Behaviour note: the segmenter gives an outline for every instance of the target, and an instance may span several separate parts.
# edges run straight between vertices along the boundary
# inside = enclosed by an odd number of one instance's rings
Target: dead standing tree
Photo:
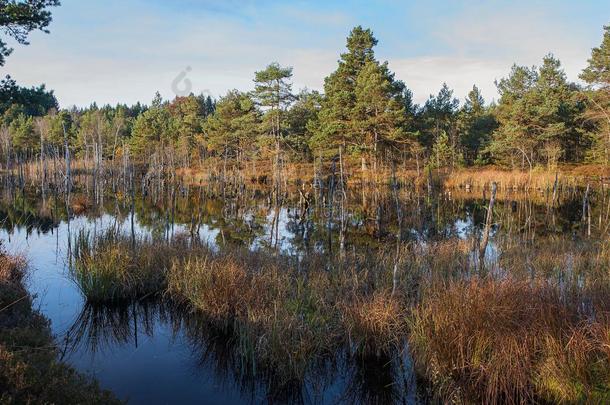
[[[491,228],[493,221],[493,212],[496,198],[497,188],[497,182],[492,183],[491,195],[487,212],[485,227],[483,233],[481,241],[479,247],[479,258],[478,262],[479,266],[479,270],[483,269],[485,260],[485,255],[489,239]]]

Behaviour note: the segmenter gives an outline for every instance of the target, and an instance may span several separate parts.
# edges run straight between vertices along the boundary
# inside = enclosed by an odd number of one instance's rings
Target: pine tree
[[[476,84],[469,93],[459,114],[458,123],[458,128],[460,140],[460,145],[463,149],[465,159],[467,164],[473,164],[475,161],[484,162],[485,158],[479,155],[480,150],[484,148],[490,140],[491,136],[497,125],[494,117],[486,107],[484,99]]]
[[[138,157],[144,157],[149,156],[160,149],[162,150],[169,145],[173,145],[175,141],[174,134],[172,130],[172,118],[159,93],[157,92],[150,108],[139,116],[135,121],[130,142],[133,154]]]
[[[260,116],[253,99],[247,94],[234,90],[229,92],[217,102],[215,112],[207,118],[204,127],[205,134],[209,149],[213,152],[222,156],[225,160],[234,158],[239,161],[252,156],[255,150],[257,138],[260,130]]]
[[[431,158],[429,165],[433,168],[440,169],[449,166],[452,162],[454,151],[450,144],[448,135],[443,130],[437,138],[432,148]]]
[[[592,49],[591,57],[588,61],[588,66],[583,71],[580,76],[581,79],[587,83],[594,86],[599,89],[610,91],[610,25],[604,27],[604,37],[600,46]]]
[[[588,122],[592,122],[594,126],[591,131],[594,141],[594,147],[590,152],[590,156],[591,160],[604,162],[606,164],[610,164],[610,26],[605,26],[602,44],[592,50],[591,57],[588,61],[588,65],[581,74],[580,78],[588,84],[588,88],[585,94],[588,109],[583,114],[584,119]]]
[[[283,67],[276,63],[272,63],[264,70],[256,72],[254,80],[255,84],[255,89],[253,95],[259,106],[266,110],[265,115],[265,119],[268,125],[269,132],[279,149],[279,147],[283,131],[283,119],[286,110],[294,100],[294,96],[292,93],[292,85],[290,81],[292,77],[292,67]]]
[[[9,129],[11,134],[11,142],[15,151],[22,155],[30,153],[37,148],[39,139],[35,132],[33,117],[20,114],[11,124]]]
[[[294,159],[304,161],[311,160],[312,154],[309,143],[318,125],[318,115],[320,110],[323,97],[319,92],[303,90],[296,98],[296,101],[287,112],[286,119],[287,134],[285,140],[285,144]]]
[[[190,166],[191,160],[199,157],[197,151],[197,146],[203,142],[203,132],[202,127],[204,118],[201,114],[200,104],[195,96],[189,96],[185,97],[178,97],[167,106],[172,118],[172,130],[175,134],[176,140],[176,147],[178,154],[178,158],[181,159],[185,166]]]
[[[285,112],[290,105],[294,100],[294,96],[292,93],[292,84],[290,80],[292,77],[292,67],[283,67],[276,63],[271,63],[266,69],[256,72],[254,80],[255,88],[253,95],[259,106],[265,110],[264,119],[264,124],[270,139],[261,138],[261,142],[270,141],[274,144],[274,179],[276,187],[280,185],[281,169],[283,160],[281,152],[281,145],[282,139],[285,134],[284,127]]]
[[[352,114],[353,130],[357,134],[349,143],[366,154],[374,163],[374,169],[377,165],[378,152],[382,146],[390,146],[395,142],[404,138],[405,108],[394,84],[394,77],[388,70],[387,62],[381,65],[375,61],[370,61],[365,64],[357,77],[355,91],[356,100]]]
[[[356,84],[358,76],[366,63],[375,61],[373,48],[378,43],[371,30],[357,26],[350,33],[347,39],[347,46],[348,52],[341,54],[337,70],[327,77],[324,84],[325,96],[319,116],[319,122],[314,135],[311,140],[312,149],[320,151],[328,151],[332,154],[336,153],[336,149],[340,144],[345,149],[348,144],[353,144],[359,135],[353,125],[353,114],[356,102]]]
[[[425,104],[421,113],[421,118],[423,127],[420,131],[420,142],[428,148],[435,143],[438,137],[443,133],[452,135],[456,132],[455,127],[455,117],[459,104],[459,100],[453,97],[453,91],[444,83],[436,96],[431,95]]]
[[[551,55],[546,55],[540,69],[514,66],[509,77],[497,83],[501,98],[496,110],[496,116],[500,125],[494,133],[492,142],[487,150],[493,155],[496,162],[517,164],[519,160],[523,168],[526,164],[531,167],[546,160],[551,165],[550,157],[574,161],[581,158],[586,145],[577,125],[577,118],[582,110],[582,103],[577,101],[578,86],[568,82],[559,61]],[[560,151],[551,153],[548,151]]]

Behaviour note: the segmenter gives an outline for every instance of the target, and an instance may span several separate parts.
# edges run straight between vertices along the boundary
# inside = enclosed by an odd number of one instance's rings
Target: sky
[[[346,36],[356,24],[372,29],[379,42],[375,54],[380,61],[388,61],[390,69],[413,91],[415,102],[422,103],[446,82],[461,101],[475,83],[489,102],[498,97],[494,81],[507,76],[512,65],[539,65],[545,54],[552,53],[560,59],[569,79],[575,81],[586,64],[592,48],[601,44],[603,26],[610,24],[610,0],[486,0],[408,0],[350,1],[328,0],[299,1],[261,0],[62,0],[62,5],[54,10],[49,34],[31,33],[29,46],[17,46],[0,71],[1,76],[9,74],[21,85],[31,86],[43,83],[54,91],[62,107],[124,103],[150,102],[157,90],[167,100],[190,91],[220,97],[230,89],[252,90],[254,72],[273,62],[294,68],[294,89],[323,90],[324,78],[336,68],[340,53],[344,52]]]

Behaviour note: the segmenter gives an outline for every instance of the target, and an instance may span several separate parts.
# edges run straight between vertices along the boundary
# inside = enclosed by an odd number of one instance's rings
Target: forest
[[[419,173],[426,168],[454,171],[461,168],[493,165],[508,169],[531,170],[540,166],[552,171],[561,164],[596,164],[606,167],[610,164],[610,74],[608,64],[610,49],[610,26],[604,27],[601,45],[592,50],[588,65],[580,74],[581,84],[569,82],[558,59],[551,54],[543,56],[539,66],[512,66],[507,77],[495,81],[500,98],[488,104],[475,85],[463,101],[445,84],[422,105],[414,104],[411,91],[390,69],[387,63],[375,58],[376,39],[371,30],[357,26],[348,34],[345,53],[340,54],[337,69],[324,79],[324,93],[305,89],[295,92],[291,81],[293,68],[272,63],[253,74],[254,91],[231,90],[218,99],[202,94],[163,100],[158,92],[150,104],[99,106],[94,103],[87,108],[61,109],[52,92],[44,87],[23,88],[8,76],[0,83],[0,143],[2,164],[6,169],[16,162],[36,161],[47,157],[64,156],[66,147],[74,157],[100,165],[122,159],[126,155],[140,164],[164,161],[173,168],[204,168],[220,162],[238,168],[247,167],[249,162],[261,161],[284,167],[292,163],[329,162],[341,152],[347,159],[369,169],[394,166],[416,168]]]

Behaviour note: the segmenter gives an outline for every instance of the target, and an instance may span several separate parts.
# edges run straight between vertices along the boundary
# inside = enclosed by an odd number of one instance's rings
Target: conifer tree
[[[366,63],[375,61],[373,48],[378,43],[371,30],[357,26],[350,33],[347,39],[347,46],[348,52],[341,54],[337,70],[327,77],[324,84],[325,96],[319,115],[319,122],[311,142],[312,148],[321,151],[326,150],[333,154],[336,153],[336,148],[340,145],[345,148],[349,143],[353,144],[358,135],[353,125],[353,114],[356,101],[356,84],[358,76]]]
[[[247,94],[234,90],[229,92],[217,102],[215,112],[207,118],[204,127],[205,134],[209,149],[226,159],[234,159],[240,160],[251,157],[255,150],[257,138],[260,130],[260,118],[254,100]]]
[[[551,55],[546,55],[540,69],[514,66],[509,77],[502,80],[497,84],[501,97],[495,113],[500,125],[494,133],[492,142],[487,150],[493,154],[495,162],[531,167],[546,160],[550,164],[549,157],[574,161],[580,159],[586,146],[577,125],[577,118],[583,107],[576,97],[578,90],[577,86],[568,82],[559,61]]]
[[[610,26],[605,26],[602,44],[598,47],[592,49],[591,58],[588,60],[588,64],[579,77],[589,85],[585,94],[588,107],[583,116],[587,122],[591,122],[595,125],[592,131],[594,142],[594,148],[589,152],[591,160],[603,162],[610,165]]]
[[[491,134],[497,125],[495,119],[486,106],[484,99],[478,87],[475,85],[469,93],[463,106],[460,111],[458,121],[458,129],[460,140],[460,145],[463,149],[466,164],[473,164],[478,158],[480,162],[485,162],[485,157],[479,156],[479,152],[487,145],[490,140]]]
[[[366,63],[360,72],[356,80],[355,95],[356,100],[352,114],[352,127],[356,135],[352,141],[353,145],[368,155],[376,168],[377,164],[378,153],[381,146],[390,146],[394,142],[404,138],[405,107],[396,91],[393,75],[389,71],[387,63],[380,64],[374,60]]]
[[[159,149],[163,150],[166,146],[175,144],[172,129],[171,116],[167,108],[165,108],[163,101],[159,93],[157,92],[150,108],[138,117],[134,124],[131,141],[131,149],[134,155],[141,157],[149,156]]]

